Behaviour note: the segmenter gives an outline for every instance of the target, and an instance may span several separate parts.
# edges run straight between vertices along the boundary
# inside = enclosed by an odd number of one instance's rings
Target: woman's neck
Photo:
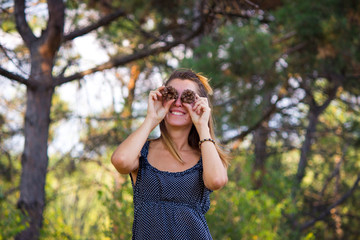
[[[173,142],[175,146],[179,151],[184,150],[188,150],[191,148],[189,144],[188,143],[188,137],[191,129],[191,125],[190,128],[183,129],[185,128],[173,128],[169,126],[167,126],[167,130],[169,135]]]

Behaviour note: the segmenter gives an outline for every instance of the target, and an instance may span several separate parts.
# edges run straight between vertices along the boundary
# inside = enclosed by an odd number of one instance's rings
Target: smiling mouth
[[[171,114],[179,116],[185,115],[185,113],[176,111],[171,111]]]

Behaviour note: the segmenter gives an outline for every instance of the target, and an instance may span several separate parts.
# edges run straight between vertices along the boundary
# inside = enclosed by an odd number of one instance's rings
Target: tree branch
[[[330,175],[325,181],[325,182],[320,193],[321,196],[323,197],[326,190],[329,184],[334,177],[339,174],[341,165],[344,161],[344,157],[347,147],[346,145],[342,150],[343,153],[341,157],[340,161],[338,161],[335,167]]]
[[[47,0],[49,16],[48,24],[46,29],[43,33],[41,37],[49,52],[48,52],[50,55],[52,59],[54,57],[53,56],[59,48],[60,45],[62,40],[65,17],[65,6],[63,0]]]
[[[176,41],[171,42],[159,47],[151,48],[144,49],[133,54],[125,56],[116,57],[105,63],[84,71],[76,73],[70,76],[66,77],[57,77],[53,83],[53,87],[58,86],[71,81],[78,79],[80,79],[85,76],[96,72],[101,71],[115,67],[121,66],[126,64],[152,55],[156,55],[160,53],[168,51],[172,48],[176,46],[186,42],[190,40],[196,36],[201,33],[204,27],[203,21],[202,23],[197,29],[187,36]]]
[[[259,8],[259,5],[256,4],[248,0],[245,0],[246,4],[247,3],[251,6],[255,8]]]
[[[28,81],[28,80],[21,76],[8,71],[5,69],[1,67],[0,68],[0,75],[1,75],[11,80],[13,80],[20,83],[25,85],[29,87],[33,87],[33,86],[32,82]]]
[[[290,48],[286,49],[287,50],[283,53],[281,54],[284,55],[289,55],[293,53],[301,50],[306,47],[307,43],[305,42],[301,42],[303,43],[300,43]]]
[[[65,42],[71,40],[72,40],[78,37],[86,34],[101,27],[109,24],[116,19],[123,16],[126,16],[125,10],[119,9],[114,12],[108,15],[107,15],[100,19],[95,23],[81,29],[77,29],[67,34],[63,37],[63,42]]]
[[[292,31],[285,34],[285,35],[279,38],[272,41],[273,46],[274,44],[278,44],[283,42],[287,40],[292,38],[293,37],[297,34],[296,31]]]
[[[20,65],[15,62],[14,59],[9,56],[8,51],[10,51],[10,50],[5,48],[5,47],[0,44],[0,48],[8,60],[13,64],[15,64],[13,65],[17,67],[16,68],[24,74],[26,75],[27,73],[25,71],[21,69]],[[12,53],[14,53],[13,51]]]
[[[5,198],[14,193],[15,193],[21,189],[19,188],[21,187],[17,186],[15,187],[14,187],[10,189],[3,193],[3,194]]]
[[[144,37],[152,39],[155,41],[162,42],[168,42],[164,39],[166,39],[166,36],[156,36],[153,34],[143,29],[140,24],[136,23],[133,19],[128,19],[133,25],[135,28],[135,29],[131,31],[135,32],[136,31],[141,33]],[[131,30],[130,28],[129,30]]]
[[[254,16],[247,14],[245,14],[241,12],[230,12],[223,10],[213,11],[214,14],[228,17],[239,18],[249,20],[257,17],[255,14]],[[261,19],[256,18],[261,23],[267,24],[273,22],[269,19],[265,19],[267,18]]]
[[[311,101],[310,108],[308,116],[309,122],[307,129],[306,128],[305,140],[301,148],[301,153],[296,176],[296,182],[293,188],[293,197],[294,197],[299,188],[301,182],[305,175],[305,171],[307,166],[309,152],[310,152],[313,139],[316,131],[316,127],[319,121],[319,117],[325,110],[329,105],[331,101],[335,99],[337,91],[340,86],[340,81],[336,80],[335,81],[334,85],[330,88],[329,92],[328,97],[324,103],[320,106],[316,104],[315,98],[311,95]]]
[[[335,76],[330,74],[328,78],[331,80],[332,80],[333,85],[332,87],[328,89],[328,97],[324,103],[320,106],[320,110],[322,111],[327,108],[329,104],[330,104],[332,100],[336,98],[336,96],[338,89],[342,84],[343,83],[345,78],[342,76]]]
[[[130,55],[118,57],[111,60],[103,64],[97,66],[93,68],[80,72],[77,73],[67,77],[60,78],[56,78],[53,84],[53,86],[58,86],[68,82],[70,82],[77,79],[80,79],[85,76],[96,72],[101,71],[126,64],[146,57],[152,55],[167,51],[180,43],[173,43],[165,46],[152,49],[146,49],[135,53]]]
[[[316,222],[321,220],[325,218],[326,216],[330,214],[331,210],[335,207],[343,203],[348,198],[349,198],[358,186],[358,184],[360,180],[360,174],[358,174],[357,178],[354,183],[351,189],[347,192],[337,201],[331,205],[322,213],[316,218],[313,219],[307,222],[300,226],[300,230],[304,230],[314,225]]]
[[[299,161],[296,176],[296,182],[293,187],[293,198],[294,196],[294,199],[296,194],[299,189],[300,184],[305,175],[305,171],[307,166],[308,160],[308,156],[310,152],[312,144],[312,141],[314,137],[316,130],[317,122],[318,124],[320,114],[322,113],[317,106],[311,105],[310,104],[310,109],[308,115],[309,124],[308,125],[306,129],[305,139],[301,148],[300,160]]]
[[[240,134],[233,137],[229,139],[220,142],[223,144],[227,144],[233,141],[238,140],[243,140],[246,136],[259,127],[262,123],[263,122],[270,118],[270,117],[276,110],[276,105],[279,100],[279,99],[273,104],[272,104],[262,117],[253,125],[248,129],[245,131],[240,133]]]
[[[16,27],[19,33],[27,46],[30,47],[31,43],[37,39],[30,28],[26,20],[25,13],[25,0],[15,0],[15,15]]]
[[[262,123],[263,122],[269,119],[273,113],[274,114],[276,112],[277,108],[276,106],[279,101],[284,97],[284,93],[282,93],[282,89],[286,89],[288,85],[288,83],[289,82],[285,81],[282,86],[279,90],[277,94],[277,100],[271,105],[268,108],[264,115],[253,125],[247,130],[243,132],[238,135],[226,140],[225,140],[220,143],[225,144],[227,144],[233,141],[238,140],[242,140],[249,134],[254,130],[258,128]]]

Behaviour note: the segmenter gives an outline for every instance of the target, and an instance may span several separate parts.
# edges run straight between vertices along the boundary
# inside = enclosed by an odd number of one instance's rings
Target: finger
[[[209,106],[205,104],[199,104],[196,109],[195,111],[200,115],[200,114],[210,110]]]
[[[162,90],[166,87],[165,86],[161,86],[155,90],[157,91],[155,92],[159,93],[159,96],[162,96],[161,91]]]
[[[156,92],[155,91],[151,91],[149,95],[151,98],[151,99],[155,101],[158,100],[158,97]]]
[[[194,105],[200,104],[203,103],[207,105],[210,105],[208,103],[208,99],[204,97],[199,97],[195,100],[195,104]]]
[[[195,101],[202,100],[208,101],[207,97],[202,97],[196,93],[195,94]]]
[[[193,109],[195,110],[199,108],[199,107],[203,107],[207,106],[207,103],[201,100],[200,100],[194,104]]]
[[[196,111],[196,112],[199,116],[203,111],[203,106],[199,106]]]
[[[154,100],[160,100],[158,101],[162,100],[162,95],[160,91],[162,89],[160,86],[160,90],[156,89],[158,90],[154,90],[150,92],[153,97]]]
[[[192,108],[194,110],[195,110],[199,107],[200,103],[199,101],[197,102],[195,102]]]
[[[154,94],[151,90],[149,94],[149,99],[154,100]]]
[[[187,110],[190,114],[193,110],[192,105],[188,103],[183,103],[183,105]]]
[[[166,87],[164,86],[161,86],[155,90],[160,91]]]
[[[170,100],[165,102],[164,109],[165,107],[166,111],[169,111],[170,107],[173,103],[175,100],[176,99],[172,99]]]
[[[156,92],[157,97],[160,97],[158,98],[162,97],[162,93],[161,95],[160,91],[156,91],[155,94]]]
[[[187,110],[190,115],[190,116],[193,120],[194,114],[196,114],[196,113],[193,109],[191,104],[185,103],[183,103],[183,105]]]

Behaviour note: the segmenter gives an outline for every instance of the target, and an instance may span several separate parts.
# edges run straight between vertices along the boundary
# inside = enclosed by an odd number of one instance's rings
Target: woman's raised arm
[[[140,127],[126,138],[117,148],[112,155],[111,160],[112,163],[119,173],[127,174],[136,170],[139,166],[139,160],[140,152],[148,137],[151,132],[160,122],[165,116],[174,100],[167,101],[163,106],[162,100],[162,96],[160,90],[164,88],[163,86],[155,90],[150,92],[148,100],[148,104],[147,115],[144,121]]]

